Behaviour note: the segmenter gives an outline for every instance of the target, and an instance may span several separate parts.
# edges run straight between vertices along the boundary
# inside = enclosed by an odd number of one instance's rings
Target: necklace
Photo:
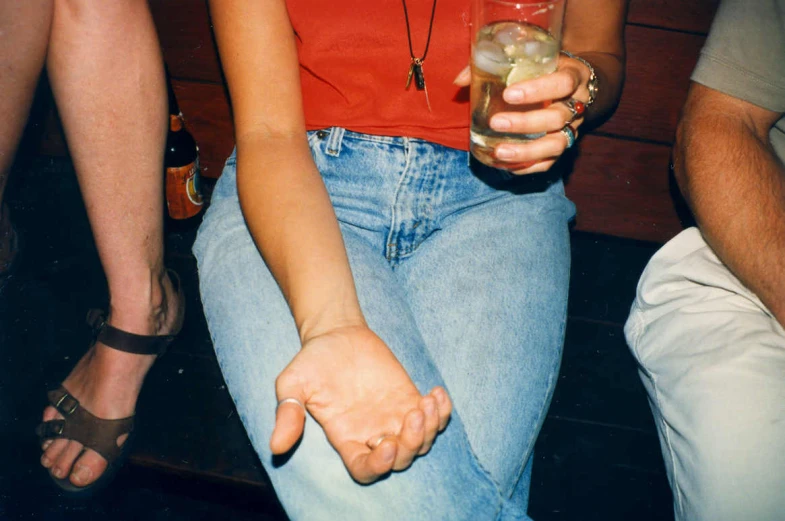
[[[402,0],[405,17],[409,50],[411,61],[405,87],[408,91],[413,78],[417,90],[424,91],[429,112],[431,109],[423,71],[423,64],[428,52],[431,39],[437,0],[434,0],[431,13],[427,38],[423,55],[417,58],[414,54],[408,12],[406,4],[406,0]]]

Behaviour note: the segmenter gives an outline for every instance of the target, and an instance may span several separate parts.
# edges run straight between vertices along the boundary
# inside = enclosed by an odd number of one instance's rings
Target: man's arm
[[[696,218],[705,240],[734,274],[761,299],[781,324],[785,326],[785,168],[772,149],[769,139],[769,131],[781,115],[693,82],[678,128],[674,156],[675,175],[681,189]]]

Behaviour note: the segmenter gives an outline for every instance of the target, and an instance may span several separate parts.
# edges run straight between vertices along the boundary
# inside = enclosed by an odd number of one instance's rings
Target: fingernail
[[[438,390],[434,393],[437,401],[439,405],[444,405],[446,402],[446,396],[444,391],[442,390]]]
[[[424,425],[424,419],[423,415],[417,414],[412,418],[410,425],[415,431],[421,431]]]
[[[495,154],[497,158],[502,159],[509,159],[513,158],[515,154],[514,153],[513,151],[507,148],[506,148],[501,147],[496,149]]]
[[[508,130],[512,125],[511,121],[507,118],[503,117],[496,117],[491,120],[491,127],[496,130]]]
[[[50,447],[53,442],[53,440],[47,440],[42,446],[42,450],[45,451]]]
[[[525,96],[523,90],[513,89],[504,91],[503,96],[504,100],[511,102],[519,102],[523,101]]]
[[[459,73],[459,75],[454,79],[453,83],[457,85],[461,85],[469,81],[471,76],[471,70],[467,67]]]
[[[92,471],[88,466],[80,465],[75,467],[73,474],[73,480],[78,483],[86,483],[90,479],[92,475]]]
[[[424,406],[424,411],[426,415],[433,415],[435,412],[435,404],[431,401],[426,401],[425,405]]]
[[[64,472],[59,468],[54,468],[52,471],[52,473],[56,478],[61,479],[63,478]]]

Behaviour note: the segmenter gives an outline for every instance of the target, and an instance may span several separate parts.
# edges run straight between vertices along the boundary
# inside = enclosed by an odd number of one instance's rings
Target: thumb
[[[460,86],[468,86],[471,81],[471,70],[469,66],[466,66],[458,75],[453,81],[454,84]]]
[[[302,435],[304,429],[305,415],[305,408],[304,404],[306,399],[302,388],[298,386],[287,388],[278,384],[276,392],[278,400],[275,425],[270,441],[270,446],[272,453],[277,455],[286,453],[295,445]]]

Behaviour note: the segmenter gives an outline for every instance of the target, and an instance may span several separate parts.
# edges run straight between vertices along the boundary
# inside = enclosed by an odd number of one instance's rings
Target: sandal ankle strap
[[[176,272],[168,270],[171,277],[174,289],[178,296],[180,303],[180,309],[175,324],[175,330],[173,334],[156,336],[157,335],[141,335],[123,331],[108,324],[106,314],[102,309],[92,309],[88,311],[86,319],[87,323],[93,330],[93,343],[99,342],[111,348],[132,354],[147,355],[163,355],[178,333],[182,326],[184,314],[184,302],[182,286]]]
[[[99,342],[113,349],[133,354],[146,355],[162,355],[174,339],[175,335],[148,336],[131,333],[118,329],[106,323],[106,316],[104,311],[97,309],[90,309],[87,315],[87,323],[93,330],[94,342]]]

